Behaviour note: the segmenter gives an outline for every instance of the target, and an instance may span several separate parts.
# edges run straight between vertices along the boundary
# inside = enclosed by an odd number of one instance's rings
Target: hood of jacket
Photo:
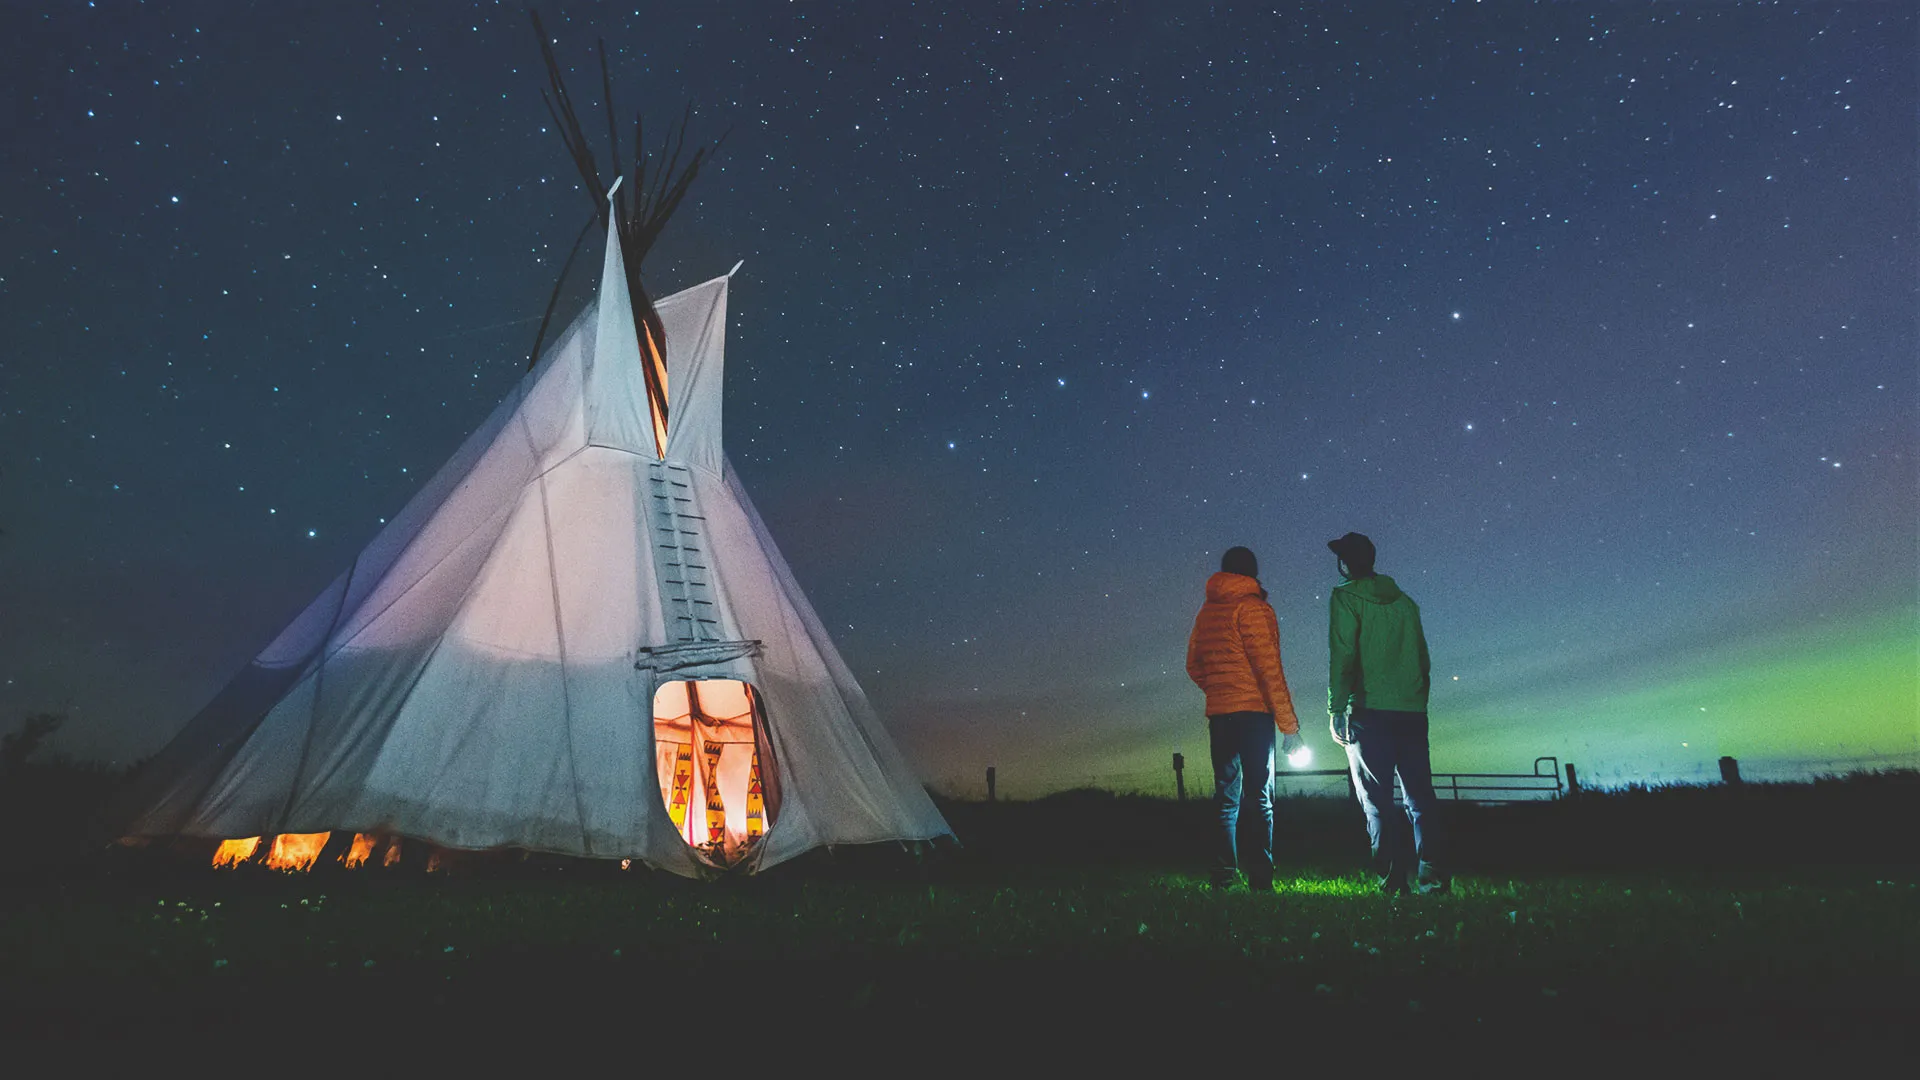
[[[1266,599],[1268,595],[1255,578],[1239,574],[1221,571],[1211,575],[1206,584],[1205,591],[1206,602],[1215,604],[1236,602],[1248,598]]]
[[[1337,588],[1351,595],[1375,604],[1386,605],[1394,602],[1404,595],[1392,578],[1383,574],[1375,574],[1369,577],[1357,578],[1341,584]]]

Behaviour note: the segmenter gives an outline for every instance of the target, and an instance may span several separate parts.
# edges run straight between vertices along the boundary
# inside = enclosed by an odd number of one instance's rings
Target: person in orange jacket
[[[1281,750],[1289,755],[1305,745],[1291,700],[1281,660],[1277,620],[1258,579],[1257,557],[1246,547],[1232,547],[1222,555],[1221,570],[1208,579],[1203,603],[1189,638],[1186,665],[1189,676],[1204,691],[1219,824],[1214,839],[1212,882],[1217,889],[1232,886],[1243,871],[1252,891],[1272,891],[1272,789],[1276,730],[1283,736]],[[1250,802],[1249,832],[1256,836],[1240,836],[1242,802]]]

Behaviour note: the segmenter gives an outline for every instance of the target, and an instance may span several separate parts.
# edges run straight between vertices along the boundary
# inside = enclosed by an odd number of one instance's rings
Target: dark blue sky
[[[695,136],[730,136],[647,264],[657,294],[746,265],[733,290],[726,435],[732,458],[849,660],[927,778],[962,791],[991,763],[1015,795],[1081,782],[1158,784],[1169,752],[1202,753],[1200,699],[1180,669],[1186,631],[1220,549],[1252,545],[1280,615],[1290,682],[1314,733],[1323,728],[1327,538],[1359,529],[1425,610],[1435,661],[1438,768],[1518,768],[1551,753],[1602,779],[1693,778],[1725,752],[1779,773],[1920,760],[1916,559],[1916,19],[1910,5],[1498,3],[1280,7],[1107,4],[746,4],[657,11],[578,4],[544,11],[592,133],[603,132],[593,40],[607,39],[625,141],[635,106],[661,131],[693,100]],[[517,5],[112,3],[19,6],[0,54],[7,104],[0,209],[0,728],[35,710],[67,712],[66,750],[121,759],[154,749],[350,560],[516,381],[559,263],[590,208],[542,108],[536,40]],[[576,273],[561,319],[587,298],[592,273]]]

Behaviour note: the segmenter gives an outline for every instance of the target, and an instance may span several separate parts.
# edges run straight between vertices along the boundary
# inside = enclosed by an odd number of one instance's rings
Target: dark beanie
[[[1251,550],[1245,547],[1237,546],[1229,549],[1222,555],[1220,567],[1223,572],[1238,574],[1257,578],[1258,574],[1257,558]]]

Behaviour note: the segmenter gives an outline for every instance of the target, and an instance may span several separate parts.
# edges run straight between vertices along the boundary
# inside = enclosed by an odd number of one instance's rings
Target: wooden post
[[[1172,760],[1176,783],[1177,799],[1182,802],[1186,801],[1187,796],[1184,781],[1184,756],[1180,753],[1173,753]]]
[[[1719,760],[1719,765],[1722,781],[1730,785],[1738,785],[1742,783],[1737,761],[1733,756],[1722,756]]]
[[[996,769],[990,765],[986,771],[987,801],[992,802],[996,801]]]
[[[1568,795],[1578,795],[1580,791],[1576,768],[1573,763],[1568,763],[1565,767],[1567,790]]]

